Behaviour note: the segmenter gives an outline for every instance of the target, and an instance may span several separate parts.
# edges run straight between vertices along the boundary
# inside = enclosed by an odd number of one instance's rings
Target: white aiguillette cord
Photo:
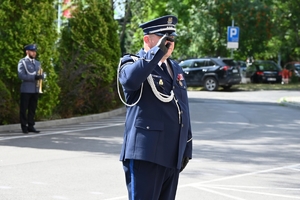
[[[36,75],[36,72],[35,71],[31,73],[31,72],[28,71],[26,63],[25,62],[23,58],[22,62],[27,73],[27,74],[32,75]]]
[[[173,90],[171,90],[170,95],[168,95],[161,93],[156,89],[155,84],[153,80],[151,73],[147,78],[147,80],[152,90],[154,95],[161,101],[166,103],[172,101],[174,97],[174,93]],[[137,104],[140,100],[142,95],[143,89],[143,82],[141,85],[141,91],[139,97],[135,103],[131,104],[127,104],[122,98],[120,94],[119,83],[119,74],[121,62],[122,58],[120,58],[120,60],[117,71],[117,88],[119,97],[123,104],[127,106],[131,107]],[[141,58],[132,57],[134,61],[135,61]],[[177,103],[175,100],[177,107],[178,107]],[[127,64],[126,62],[125,66]],[[133,63],[132,61],[131,63]]]

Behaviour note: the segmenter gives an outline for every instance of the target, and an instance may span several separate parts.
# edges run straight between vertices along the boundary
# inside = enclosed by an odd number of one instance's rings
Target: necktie
[[[162,63],[161,66],[162,67],[164,72],[167,73],[173,80],[173,75],[171,70],[170,67],[169,67],[164,63]]]

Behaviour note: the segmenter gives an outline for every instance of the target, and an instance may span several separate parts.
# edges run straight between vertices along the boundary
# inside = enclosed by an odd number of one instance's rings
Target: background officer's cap
[[[161,17],[148,22],[141,24],[139,27],[143,29],[144,35],[152,34],[156,34],[157,35],[162,36],[167,33],[172,36],[177,36],[176,31],[175,25],[177,24],[178,20],[175,16],[169,15]]]
[[[37,51],[37,45],[35,44],[29,44],[25,46],[24,49],[24,50]]]

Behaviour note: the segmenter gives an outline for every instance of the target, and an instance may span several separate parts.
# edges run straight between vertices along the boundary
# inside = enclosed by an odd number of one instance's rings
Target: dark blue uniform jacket
[[[158,63],[163,56],[163,52],[158,47],[154,47],[146,53],[143,48],[138,54],[139,59],[135,61],[130,55],[124,56],[121,61],[121,67],[119,71],[119,80],[122,85],[127,104],[132,104],[136,102],[140,95],[142,85],[143,83],[142,96],[139,102],[134,107],[127,106],[127,110],[125,127],[124,140],[120,156],[120,160],[133,159],[148,161],[167,167],[180,169],[182,158],[187,157],[192,158],[192,137],[186,84],[182,77],[183,72],[180,66],[175,62],[169,59],[168,60],[169,65],[172,66],[174,80],[158,66]],[[177,106],[175,100],[166,103],[161,101],[155,96],[146,79],[151,73],[156,87],[159,92],[169,95],[172,89],[175,97],[178,101]]]
[[[41,67],[41,63],[35,59],[34,64],[28,59],[30,58],[25,57],[20,60],[18,64],[18,77],[22,80],[21,89],[21,93],[37,93],[39,92],[39,88],[37,84],[37,80],[35,80],[35,76]]]

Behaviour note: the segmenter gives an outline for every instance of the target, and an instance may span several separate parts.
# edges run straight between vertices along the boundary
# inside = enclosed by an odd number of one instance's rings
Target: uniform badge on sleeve
[[[177,80],[180,85],[183,86],[182,80],[183,82],[184,78],[182,74],[178,74],[177,76]]]

